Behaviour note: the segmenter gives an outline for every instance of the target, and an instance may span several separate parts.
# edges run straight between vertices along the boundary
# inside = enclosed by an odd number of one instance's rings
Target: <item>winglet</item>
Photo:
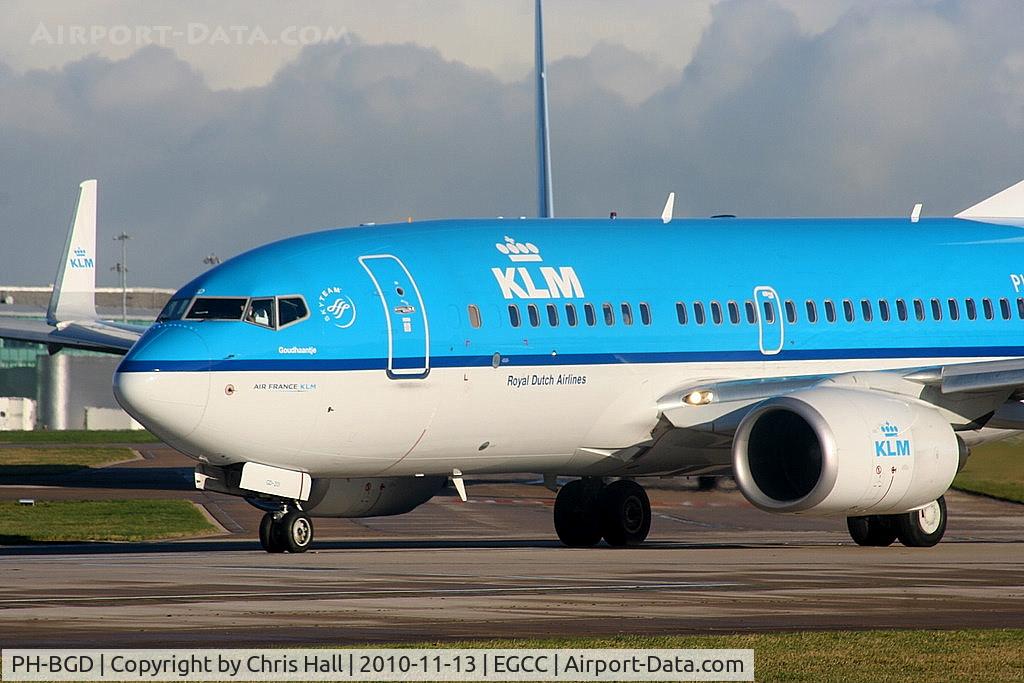
[[[675,192],[670,192],[663,210],[661,217],[663,224],[667,224],[672,221],[673,216],[675,197]]]
[[[543,43],[543,13],[542,0],[536,0],[535,9],[535,64],[537,128],[536,135],[538,171],[538,216],[542,218],[554,217],[550,151],[547,77]]]
[[[956,218],[983,220],[988,219],[1019,219],[1024,218],[1024,180],[966,209],[955,215]]]
[[[81,183],[78,201],[56,277],[46,319],[52,326],[60,322],[94,320],[98,318],[95,308],[95,274],[97,183],[94,178]]]

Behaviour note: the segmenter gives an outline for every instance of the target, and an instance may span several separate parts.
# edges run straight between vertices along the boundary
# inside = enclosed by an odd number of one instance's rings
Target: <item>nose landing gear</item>
[[[259,529],[259,540],[263,549],[269,553],[279,553],[283,552],[300,553],[305,552],[310,547],[314,534],[312,520],[305,512],[297,508],[286,508],[276,512],[268,512],[262,518]]]
[[[554,508],[554,525],[559,538],[565,545],[572,547],[590,547],[599,543],[602,537],[612,546],[636,545],[643,542],[649,533],[651,522],[651,512],[649,499],[643,487],[631,480],[618,480],[606,486],[600,478],[589,477],[570,482],[561,488],[557,495]]]

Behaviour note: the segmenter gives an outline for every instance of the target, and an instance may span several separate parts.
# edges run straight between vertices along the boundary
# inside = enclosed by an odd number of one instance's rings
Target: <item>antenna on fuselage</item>
[[[547,93],[546,68],[543,45],[543,15],[542,0],[536,0],[535,11],[535,55],[537,128],[536,133],[538,172],[538,216],[542,218],[554,218],[550,154],[549,123]]]

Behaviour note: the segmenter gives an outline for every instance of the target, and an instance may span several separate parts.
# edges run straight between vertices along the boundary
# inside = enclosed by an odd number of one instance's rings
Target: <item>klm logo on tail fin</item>
[[[94,268],[95,264],[93,258],[89,257],[87,250],[81,247],[76,247],[74,250],[72,255],[69,259],[69,264],[71,268],[79,269],[88,268]]]
[[[580,280],[572,266],[539,266],[532,270],[526,266],[491,268],[505,300],[515,299],[585,298],[584,291]],[[496,243],[496,249],[514,263],[541,263],[543,259],[537,246],[528,242],[524,243],[516,242],[513,238],[506,236],[503,243]]]

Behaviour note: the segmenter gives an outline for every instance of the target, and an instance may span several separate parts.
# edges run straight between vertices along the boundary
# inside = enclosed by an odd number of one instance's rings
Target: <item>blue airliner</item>
[[[297,236],[255,249],[217,266],[177,291],[152,327],[140,329],[98,320],[91,297],[94,284],[95,181],[84,182],[47,323],[0,324],[0,336],[126,354],[113,379],[119,404],[156,435],[197,460],[196,487],[241,496],[265,511],[259,538],[267,552],[304,552],[314,538],[311,517],[397,515],[423,504],[451,481],[465,499],[464,475],[537,472],[557,491],[554,530],[569,547],[642,543],[651,527],[650,504],[637,476],[734,475],[748,501],[769,512],[842,516],[860,545],[933,546],[947,528],[943,496],[974,445],[1024,428],[1024,182],[949,218],[867,219],[672,219],[672,198],[659,219],[553,219],[543,55],[538,1],[537,66],[541,218],[437,221],[356,227]],[[892,254],[918,254],[921,258],[895,260]]]

